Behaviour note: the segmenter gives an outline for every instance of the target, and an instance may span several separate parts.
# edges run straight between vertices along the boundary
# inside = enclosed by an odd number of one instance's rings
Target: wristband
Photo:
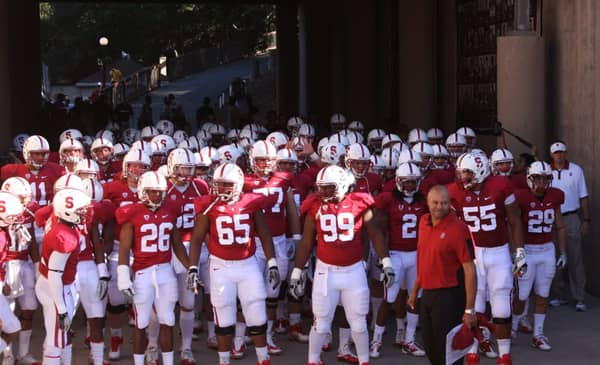
[[[270,258],[267,262],[267,264],[269,268],[276,267],[277,267],[277,260],[274,258]]]
[[[302,272],[302,269],[295,267],[292,272],[290,278],[292,280],[300,280]]]
[[[293,241],[294,240],[300,241],[302,237],[302,235],[300,234],[294,234],[292,237]]]
[[[464,313],[469,315],[473,315],[475,314],[475,310],[471,308],[467,309],[466,310],[465,308]]]

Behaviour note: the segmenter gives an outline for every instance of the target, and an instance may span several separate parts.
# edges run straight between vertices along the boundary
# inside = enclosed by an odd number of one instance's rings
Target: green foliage
[[[145,64],[151,64],[158,61],[158,57],[171,48],[181,54],[206,47],[216,47],[231,41],[240,41],[245,53],[251,53],[263,46],[265,33],[275,30],[275,9],[273,4],[252,4],[228,2],[179,3],[107,2],[42,2],[39,7],[40,15],[40,32],[42,59],[50,66],[52,82],[73,82],[97,70],[97,58],[106,56],[117,59],[122,51],[129,53],[132,59]],[[109,37],[110,43],[106,50],[101,50],[97,40],[102,36]]]

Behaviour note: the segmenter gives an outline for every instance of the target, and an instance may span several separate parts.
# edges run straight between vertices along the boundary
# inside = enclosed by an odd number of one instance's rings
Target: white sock
[[[153,311],[146,332],[147,332],[148,342],[148,347],[153,347],[158,348],[158,340],[160,328],[160,324],[156,315]]]
[[[408,343],[413,342],[415,339],[415,334],[418,323],[419,317],[419,315],[413,313],[407,312],[407,319],[405,337],[405,342]]]
[[[134,365],[144,365],[145,363],[145,355],[143,354],[133,354],[134,361]]]
[[[401,330],[405,330],[406,324],[405,318],[396,318],[397,330],[397,331]]]
[[[276,310],[277,318],[278,319],[286,319],[287,317],[287,302],[283,300],[280,300],[278,303],[277,312]]]
[[[383,298],[381,297],[371,297],[372,313],[372,325],[375,325],[375,323],[378,313],[380,307],[383,301]]]
[[[7,348],[7,344],[3,338],[0,338],[0,352],[2,352]]]
[[[268,360],[269,358],[269,356],[267,346],[263,346],[265,347],[257,347],[255,348],[258,361],[259,364],[263,362],[264,360]]]
[[[103,356],[104,346],[104,342],[90,342],[90,350],[93,362],[93,365],[103,365],[103,360],[104,360]]]
[[[122,328],[110,328],[111,337],[122,337]]]
[[[163,352],[161,353],[162,361],[162,365],[173,365],[174,363],[174,355],[173,351],[169,351],[171,352]]]
[[[71,365],[72,363],[72,345],[68,345],[63,348],[62,351],[61,358],[62,360],[62,365]]]
[[[339,330],[339,339],[338,350],[343,353],[348,346],[351,335],[351,329],[349,328],[344,328],[340,327]]]
[[[533,333],[534,337],[539,335],[543,335],[544,323],[546,315],[545,313],[534,313],[533,316],[534,320]]]
[[[186,311],[180,310],[180,317],[179,319],[182,339],[181,348],[183,350],[187,349],[191,349],[192,336],[194,327],[194,311]]]
[[[267,331],[266,333],[267,343],[271,344],[273,342],[272,338],[274,321],[272,320],[268,320],[267,323]]]
[[[61,357],[52,357],[44,356],[43,361],[43,365],[61,365]],[[143,365],[143,363],[141,364]]]
[[[529,298],[525,301],[524,311],[523,312],[524,315],[528,315],[529,314],[529,310],[531,299],[531,297]]]
[[[229,365],[230,363],[230,352],[228,351],[224,352],[218,352],[219,362],[220,365]]]
[[[207,324],[208,338],[213,337],[215,337],[215,326],[214,321],[207,321]]]
[[[28,354],[30,349],[30,341],[32,333],[32,330],[21,330],[19,333],[19,358],[22,358]]]
[[[373,340],[381,343],[382,341],[383,334],[385,330],[385,326],[380,326],[376,324],[375,324],[373,336]]]
[[[369,363],[369,338],[368,331],[360,332],[356,332],[352,331],[351,333],[355,346],[357,352],[357,356],[360,364]]]
[[[245,336],[246,328],[246,324],[243,322],[236,322],[235,329],[235,337],[237,338],[241,337],[243,339]]]
[[[328,333],[317,333],[314,326],[312,326],[309,334],[308,363],[315,363],[315,364],[319,363],[322,347],[325,343],[327,339]]]
[[[517,314],[513,312],[512,317],[511,326],[511,330],[517,333],[520,320],[523,318],[526,312],[525,311],[521,314]]]
[[[501,357],[506,354],[510,354],[511,339],[498,339],[497,340],[499,355]]]

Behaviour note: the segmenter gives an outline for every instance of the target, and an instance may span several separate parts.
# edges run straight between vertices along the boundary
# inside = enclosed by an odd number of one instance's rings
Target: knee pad
[[[325,318],[315,318],[314,320],[313,327],[316,333],[321,334],[330,334],[331,332],[331,327],[332,321]]]
[[[215,334],[218,336],[225,336],[234,335],[235,331],[235,325],[233,325],[226,327],[222,327],[215,325]]]
[[[278,298],[266,298],[266,304],[267,308],[277,308],[278,304]]]
[[[127,311],[127,309],[125,305],[116,305],[107,304],[107,312],[113,314],[120,314]]]
[[[285,300],[287,292],[288,292],[288,286],[287,281],[282,281],[280,285],[279,292],[278,300],[282,301]]]
[[[511,315],[511,300],[510,289],[503,289],[492,293],[490,300],[491,307],[492,317],[497,318],[509,318]]]
[[[352,331],[360,333],[365,332],[368,330],[366,317],[364,316],[353,316],[353,318],[347,318],[349,324]]]
[[[494,317],[493,319],[493,323],[499,325],[505,324],[507,325],[511,325],[512,323],[512,318],[510,317],[502,318],[498,318]]]
[[[248,326],[247,328],[249,336],[256,336],[263,335],[266,333],[267,327],[267,323],[262,324],[264,325],[254,326]]]

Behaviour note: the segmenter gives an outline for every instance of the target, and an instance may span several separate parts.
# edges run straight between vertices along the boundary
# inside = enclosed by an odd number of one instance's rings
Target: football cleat
[[[181,365],[195,365],[196,363],[192,352],[190,349],[186,349],[182,351],[181,352]]]
[[[357,364],[359,363],[358,358],[356,355],[351,352],[347,345],[345,345],[342,352],[338,351],[336,355],[336,360],[352,364]]]
[[[381,356],[381,352],[382,346],[381,342],[373,340],[370,345],[369,356],[372,358],[378,358]]]
[[[235,342],[237,341],[234,341],[234,345],[230,352],[231,356],[231,358],[236,359],[242,359],[245,355],[246,346],[245,343],[242,343],[239,347]]]
[[[488,358],[493,359],[498,357],[498,354],[493,347],[489,339],[485,339],[479,343],[479,352],[483,354],[484,356]]]
[[[123,342],[123,337],[114,336],[112,337],[111,338],[111,347],[109,353],[109,359],[112,360],[117,360],[120,358],[121,350],[121,346]]]
[[[512,365],[512,362],[510,354],[504,354],[503,356],[498,358],[497,360],[497,364],[500,365]]]
[[[417,357],[421,357],[425,356],[425,352],[421,346],[417,343],[414,341],[410,342],[405,342],[402,347],[402,351],[404,354],[408,354]]]
[[[280,355],[283,351],[283,349],[279,347],[279,346],[275,344],[272,338],[267,337],[267,347],[269,355]]]
[[[396,346],[403,347],[405,338],[405,328],[400,328],[396,330],[396,335],[394,343]]]
[[[479,365],[480,363],[480,358],[478,354],[472,353],[468,353],[465,358],[465,365]]]
[[[327,333],[327,338],[325,342],[322,347],[322,351],[325,352],[327,352],[331,350],[331,341],[332,337],[330,332],[328,335]]]
[[[270,359],[266,359],[261,362],[257,362],[257,365],[271,365],[271,363]]]
[[[539,336],[534,336],[532,339],[531,346],[540,350],[544,351],[548,351],[552,350],[552,348],[546,336],[542,335],[537,335]]]
[[[307,365],[324,365],[323,361],[319,361],[318,363],[307,363]]]
[[[289,325],[289,322],[285,319],[277,319],[274,328],[274,332],[278,334],[283,334],[287,332],[287,329]]]
[[[158,348],[152,346],[147,348],[145,354],[145,365],[158,365],[160,364],[159,357],[159,352]]]
[[[587,311],[587,307],[585,303],[581,301],[577,302],[575,307],[576,311],[581,312],[585,312]]]
[[[212,336],[212,337],[207,338],[206,343],[208,348],[215,349],[217,349],[217,340],[216,336]]]
[[[293,341],[296,341],[302,343],[307,343],[309,340],[309,336],[305,332],[302,327],[300,323],[297,323],[297,324],[289,326],[288,331],[288,338]]]
[[[19,365],[42,365],[42,362],[41,362],[34,358],[35,357],[31,354],[28,354],[20,358],[17,358],[16,364]]]

